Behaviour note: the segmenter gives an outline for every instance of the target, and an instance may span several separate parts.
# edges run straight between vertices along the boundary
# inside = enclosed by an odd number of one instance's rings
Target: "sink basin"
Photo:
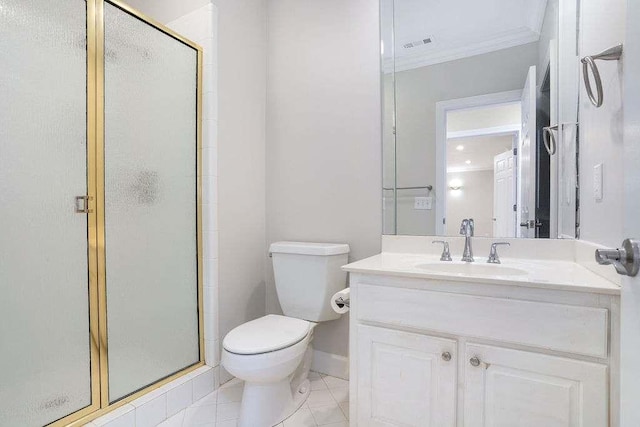
[[[497,276],[519,276],[529,274],[526,270],[510,267],[506,267],[499,264],[465,263],[450,263],[442,262],[440,263],[434,263],[420,264],[415,267],[439,274],[466,275]]]

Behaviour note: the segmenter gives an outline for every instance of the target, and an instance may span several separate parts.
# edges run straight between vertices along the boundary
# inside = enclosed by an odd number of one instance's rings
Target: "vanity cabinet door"
[[[358,425],[363,427],[396,426],[446,427],[455,425],[456,389],[456,341],[452,340],[370,326],[358,325],[357,416]]]
[[[603,365],[565,358],[490,346],[469,344],[465,348],[464,427],[484,426],[489,427],[570,427],[602,427],[608,425],[607,367]]]

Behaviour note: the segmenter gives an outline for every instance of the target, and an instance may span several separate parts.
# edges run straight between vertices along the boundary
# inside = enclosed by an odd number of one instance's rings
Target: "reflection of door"
[[[494,157],[494,178],[493,237],[515,237],[516,230],[515,223],[515,213],[513,208],[515,204],[515,160],[512,149]]]
[[[535,193],[536,153],[536,66],[530,66],[521,99],[522,122],[521,137],[518,160],[519,158],[518,201],[518,210],[519,216],[518,220],[520,224],[518,232],[519,237],[531,238],[535,237],[535,209],[536,197]]]

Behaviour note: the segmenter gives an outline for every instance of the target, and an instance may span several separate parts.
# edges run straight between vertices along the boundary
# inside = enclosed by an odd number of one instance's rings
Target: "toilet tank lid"
[[[293,242],[285,241],[281,242],[271,243],[269,251],[273,253],[300,254],[307,255],[316,255],[325,256],[345,254],[349,253],[350,249],[348,244],[328,243]]]

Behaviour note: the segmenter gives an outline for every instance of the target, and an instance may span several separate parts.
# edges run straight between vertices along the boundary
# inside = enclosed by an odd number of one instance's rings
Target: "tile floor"
[[[311,382],[311,392],[306,402],[296,413],[276,427],[315,427],[319,426],[334,427],[348,427],[349,405],[348,381],[333,377],[311,372],[309,378]],[[190,406],[159,425],[163,427],[190,427],[194,426],[207,427],[236,427],[243,387],[242,381],[232,380],[222,386],[216,391],[195,402]]]

